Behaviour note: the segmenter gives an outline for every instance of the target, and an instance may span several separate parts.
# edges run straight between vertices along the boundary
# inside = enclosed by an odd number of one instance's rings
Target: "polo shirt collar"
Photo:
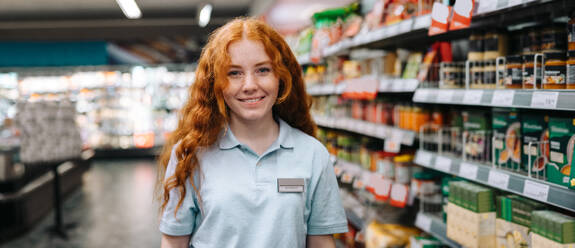
[[[272,143],[270,149],[283,148],[293,148],[292,127],[281,119],[277,119],[279,120],[279,134],[277,140]],[[220,135],[219,141],[219,145],[220,149],[231,149],[242,145],[237,139],[228,124],[226,129]]]

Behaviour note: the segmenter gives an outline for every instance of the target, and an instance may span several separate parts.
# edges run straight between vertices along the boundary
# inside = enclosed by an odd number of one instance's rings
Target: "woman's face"
[[[235,120],[243,122],[249,122],[267,120],[273,120],[272,108],[278,96],[279,84],[279,79],[273,71],[271,61],[261,42],[245,39],[233,42],[229,46],[229,53],[231,60],[231,64],[227,72],[227,77],[229,81],[228,87],[223,91],[224,99],[230,110],[230,114],[231,120]]]

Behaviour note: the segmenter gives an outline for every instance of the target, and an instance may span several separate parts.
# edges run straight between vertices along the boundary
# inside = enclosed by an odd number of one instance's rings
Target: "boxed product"
[[[410,236],[420,235],[421,232],[416,228],[401,226],[403,225],[391,224],[385,224],[373,221],[366,227],[365,232],[365,247],[368,248],[393,247],[402,247],[408,244]]]
[[[453,181],[449,183],[449,201],[447,205],[447,237],[457,242],[466,247],[495,247],[496,238],[495,233],[495,222],[496,216],[494,198],[494,193],[491,189],[465,181]]]
[[[511,248],[520,247],[528,247],[529,241],[529,235],[532,219],[533,211],[547,208],[544,204],[530,200],[524,198],[516,195],[511,195],[509,196],[501,196],[497,197],[497,216],[496,225],[497,247]]]
[[[462,111],[463,123],[463,135],[465,139],[464,149],[464,153],[467,160],[482,162],[486,162],[490,161],[491,138],[490,129],[491,119],[489,116],[489,112],[476,110],[472,111]]]
[[[520,137],[521,123],[518,111],[511,109],[506,109],[494,108],[492,115],[492,124],[494,139],[493,143],[494,149],[494,159],[495,164],[503,168],[504,168],[516,171],[520,170],[521,160],[521,142]]]
[[[575,218],[552,211],[544,210],[539,211],[534,211],[532,217],[531,232],[532,230],[532,247],[573,247],[575,244]]]
[[[566,186],[570,185],[569,184],[572,158],[575,147],[575,118],[559,117],[551,117],[549,121],[550,143],[550,151],[549,162],[546,166],[546,171],[547,177],[550,182]]]
[[[549,158],[549,132],[548,127],[549,117],[543,113],[535,114],[524,112],[522,114],[521,135],[522,139],[522,161],[523,167],[527,169],[527,171],[530,166],[532,175],[537,176],[542,176],[544,172],[545,166]],[[531,147],[529,146],[530,142],[532,143]]]

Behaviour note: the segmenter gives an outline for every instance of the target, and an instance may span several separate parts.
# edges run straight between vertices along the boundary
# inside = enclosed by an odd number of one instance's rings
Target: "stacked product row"
[[[447,221],[447,237],[466,247],[506,247],[570,247],[574,245],[575,239],[575,218],[550,209],[546,205],[514,195],[506,195],[488,188],[465,181],[451,181],[449,185],[449,196],[445,210]]]

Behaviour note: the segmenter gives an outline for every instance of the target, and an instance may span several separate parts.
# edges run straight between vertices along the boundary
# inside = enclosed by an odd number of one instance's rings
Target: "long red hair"
[[[189,99],[180,111],[178,126],[167,141],[159,158],[158,191],[161,204],[160,212],[164,209],[170,198],[169,192],[175,188],[179,191],[179,198],[176,211],[181,207],[186,191],[185,184],[188,179],[200,200],[199,183],[194,181],[195,175],[199,170],[198,154],[202,148],[206,148],[214,144],[229,121],[228,109],[224,101],[223,90],[228,86],[227,71],[231,62],[228,50],[230,44],[243,38],[261,42],[272,63],[272,70],[279,79],[279,89],[277,101],[272,110],[274,115],[286,121],[289,125],[315,137],[316,126],[310,115],[311,97],[306,93],[300,66],[289,47],[280,34],[263,22],[250,18],[238,18],[221,27],[211,34],[209,39],[201,54],[195,76],[195,81],[189,89]],[[172,149],[176,144],[175,153],[178,162],[174,175],[164,179],[167,166],[170,159]]]

